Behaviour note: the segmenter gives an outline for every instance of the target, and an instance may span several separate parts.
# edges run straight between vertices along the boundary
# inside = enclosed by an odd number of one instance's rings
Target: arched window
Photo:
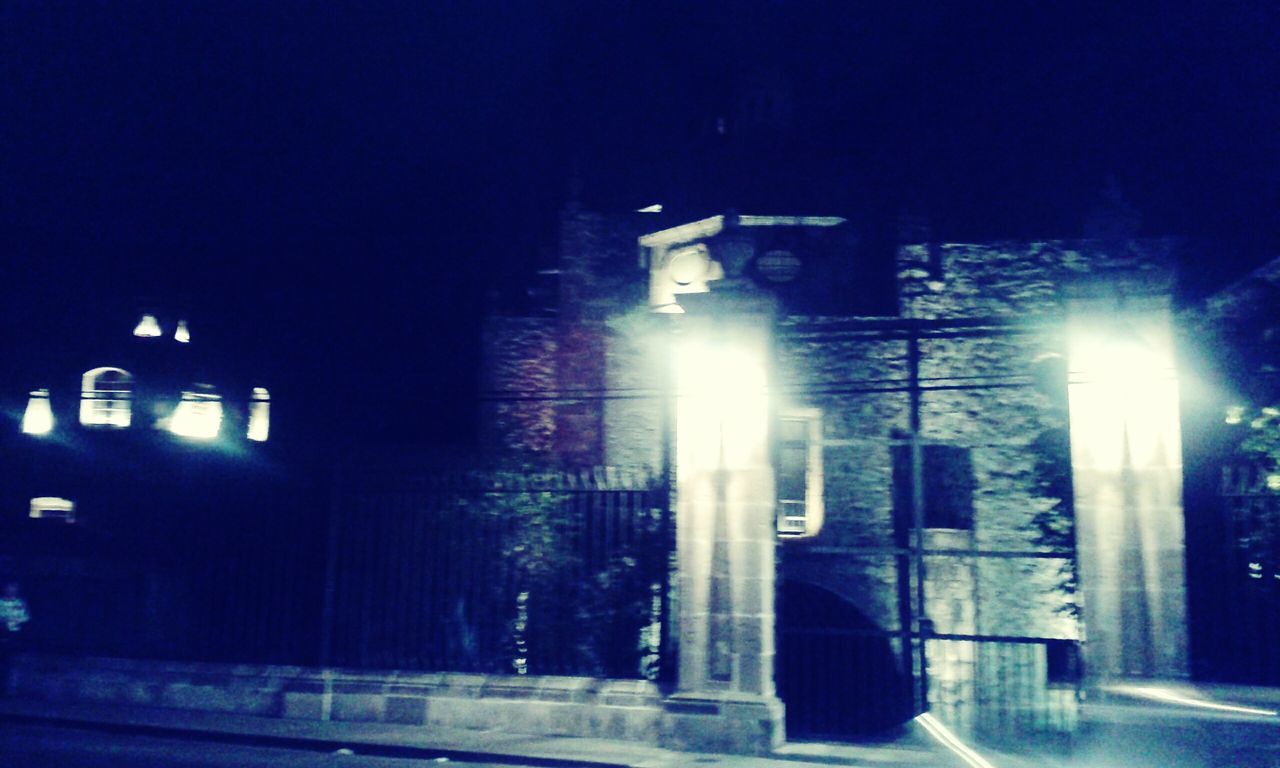
[[[94,427],[127,428],[131,422],[132,376],[123,369],[111,367],[101,367],[86,372],[82,379],[82,397],[80,411],[80,420],[82,425]]]

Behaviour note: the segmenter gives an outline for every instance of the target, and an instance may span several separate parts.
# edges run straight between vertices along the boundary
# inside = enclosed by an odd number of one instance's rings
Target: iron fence
[[[332,513],[323,662],[340,666],[490,673],[584,675],[620,678],[656,678],[668,667],[663,639],[670,545],[664,494],[648,476],[597,471],[572,474],[539,474],[458,472],[411,478],[397,487],[351,487],[341,489]]]
[[[1200,636],[1201,652],[1213,658],[1215,676],[1232,681],[1273,685],[1280,684],[1280,649],[1274,640],[1280,632],[1280,490],[1268,486],[1269,470],[1254,463],[1240,462],[1222,467],[1219,491],[1225,563],[1216,585],[1220,599],[1212,633],[1202,632]]]

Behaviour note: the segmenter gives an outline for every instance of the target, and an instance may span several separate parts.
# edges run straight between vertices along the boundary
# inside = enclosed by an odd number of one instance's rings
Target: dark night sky
[[[821,213],[921,211],[946,239],[1080,235],[1081,220],[1111,173],[1143,216],[1143,233],[1185,235],[1200,245],[1185,268],[1193,292],[1275,255],[1280,226],[1280,13],[1274,3],[1169,3],[1157,14],[1144,3],[985,4],[752,2],[699,4],[664,2],[272,2],[11,2],[0,4],[0,234],[0,340],[10,359],[75,343],[88,323],[131,323],[137,302],[156,299],[189,308],[197,339],[268,375],[281,399],[320,409],[337,434],[433,442],[470,438],[477,320],[485,292],[531,264],[554,242],[556,215],[576,175],[587,203],[621,208],[710,188],[745,210],[767,204]],[[786,83],[793,109],[784,129],[750,135],[734,121],[737,95],[758,77]],[[7,387],[29,388],[18,362],[8,362]]]

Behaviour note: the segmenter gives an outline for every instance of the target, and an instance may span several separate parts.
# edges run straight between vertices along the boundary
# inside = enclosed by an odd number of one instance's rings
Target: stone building
[[[788,734],[838,736],[890,726],[928,707],[966,728],[1014,726],[1064,731],[1073,727],[1082,666],[1089,679],[1186,674],[1180,438],[1170,302],[1173,241],[1121,239],[945,244],[906,230],[891,249],[896,268],[893,309],[872,316],[879,288],[863,278],[880,242],[843,217],[724,214],[676,222],[648,213],[609,216],[571,209],[563,216],[555,295],[535,312],[493,313],[486,324],[482,434],[489,444],[558,464],[645,467],[670,479],[677,525],[680,695],[701,702],[732,702],[777,720],[785,701]]]

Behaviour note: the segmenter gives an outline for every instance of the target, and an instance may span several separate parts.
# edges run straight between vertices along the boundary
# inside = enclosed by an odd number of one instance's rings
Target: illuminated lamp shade
[[[190,333],[187,324],[185,320],[179,320],[174,335],[175,340],[180,343],[190,343]]]
[[[220,396],[207,388],[200,391],[184,391],[169,423],[169,430],[177,436],[199,440],[210,440],[216,438],[219,434],[223,417],[223,408]]]
[[[33,435],[45,435],[52,431],[54,424],[48,389],[38,389],[31,392],[22,421],[22,432]]]
[[[247,439],[258,442],[264,442],[268,439],[269,425],[269,412],[270,406],[268,389],[261,387],[255,387],[252,392],[249,408],[249,421],[247,431]]]
[[[156,317],[150,314],[144,314],[136,326],[133,332],[134,336],[148,338],[161,336],[162,332]]]

